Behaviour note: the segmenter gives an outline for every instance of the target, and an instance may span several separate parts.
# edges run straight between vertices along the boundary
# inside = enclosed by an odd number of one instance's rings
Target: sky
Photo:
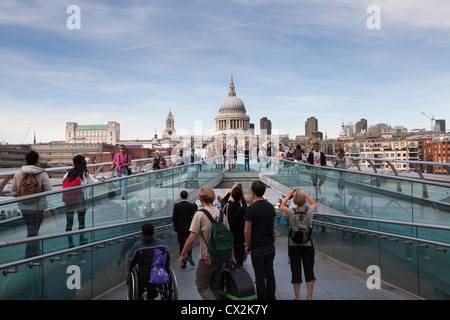
[[[203,131],[213,130],[220,105],[228,94],[231,75],[234,79],[237,96],[243,100],[248,115],[258,134],[260,117],[268,117],[272,122],[272,128],[293,138],[305,134],[305,120],[310,117],[318,118],[319,130],[330,138],[338,137],[342,123],[356,122],[365,117],[370,125],[382,123],[414,129],[421,128],[430,129],[432,117],[450,122],[450,0],[222,0],[0,0],[0,143],[31,143],[35,134],[38,143],[64,140],[66,122],[75,122],[80,125],[99,124],[115,121],[121,125],[121,140],[150,139],[156,134],[161,137],[170,108],[178,135],[193,133],[195,124],[201,122]]]

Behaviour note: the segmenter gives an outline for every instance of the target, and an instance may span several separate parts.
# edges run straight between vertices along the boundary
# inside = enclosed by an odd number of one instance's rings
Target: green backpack
[[[220,262],[228,261],[232,256],[232,252],[234,245],[234,241],[232,232],[229,229],[223,222],[224,213],[220,211],[219,221],[216,221],[206,209],[201,209],[200,211],[204,212],[212,223],[211,230],[210,239],[208,243],[202,233],[203,238],[207,246],[209,255],[211,259],[215,261]]]

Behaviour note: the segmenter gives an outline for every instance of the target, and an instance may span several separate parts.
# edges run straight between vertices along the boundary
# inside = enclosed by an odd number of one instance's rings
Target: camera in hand
[[[242,189],[242,184],[240,183],[236,186]]]
[[[289,199],[289,200],[292,199],[295,193],[298,189],[294,189],[292,195]]]

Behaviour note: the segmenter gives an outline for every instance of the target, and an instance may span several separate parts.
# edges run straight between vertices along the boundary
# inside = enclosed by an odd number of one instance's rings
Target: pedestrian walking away
[[[181,201],[174,204],[172,219],[175,233],[177,232],[179,247],[179,252],[181,253],[190,234],[189,229],[194,215],[198,208],[196,204],[188,202],[188,192],[184,190],[180,192]],[[192,258],[192,250],[187,251],[187,260],[192,266],[196,266]],[[185,268],[187,264],[183,263],[180,267]]]
[[[220,282],[226,262],[212,260],[209,254],[207,243],[210,239],[212,224],[207,215],[201,211],[197,211],[194,216],[190,228],[190,235],[180,255],[180,265],[184,264],[187,258],[187,254],[193,247],[198,235],[201,237],[200,244],[200,249],[198,266],[196,272],[196,282],[197,290],[203,300],[220,300]],[[204,187],[199,190],[198,195],[202,207],[208,211],[214,220],[218,220],[221,213],[219,209],[214,206],[215,195],[213,190],[208,187]],[[235,262],[233,254],[228,262],[234,266]],[[224,215],[223,222],[227,227],[229,227],[227,218]]]
[[[247,254],[251,254],[252,263],[255,275],[257,296],[257,300],[275,300],[275,295],[276,287],[273,263],[275,256],[275,239],[274,232],[276,215],[274,206],[264,199],[264,195],[266,187],[262,181],[258,180],[252,183],[251,190],[254,203],[247,207],[244,219],[245,223],[244,231],[245,237],[245,249]]]

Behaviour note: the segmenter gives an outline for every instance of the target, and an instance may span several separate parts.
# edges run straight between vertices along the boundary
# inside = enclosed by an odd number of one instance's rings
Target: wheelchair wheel
[[[165,286],[163,294],[161,296],[161,300],[178,300],[178,291],[176,277],[174,271],[171,269],[169,269],[170,273],[169,275],[170,277],[170,282],[167,284],[163,286]]]
[[[142,295],[140,292],[140,286],[136,269],[134,269],[129,273],[128,278],[128,287],[127,300],[140,300],[142,299]]]

